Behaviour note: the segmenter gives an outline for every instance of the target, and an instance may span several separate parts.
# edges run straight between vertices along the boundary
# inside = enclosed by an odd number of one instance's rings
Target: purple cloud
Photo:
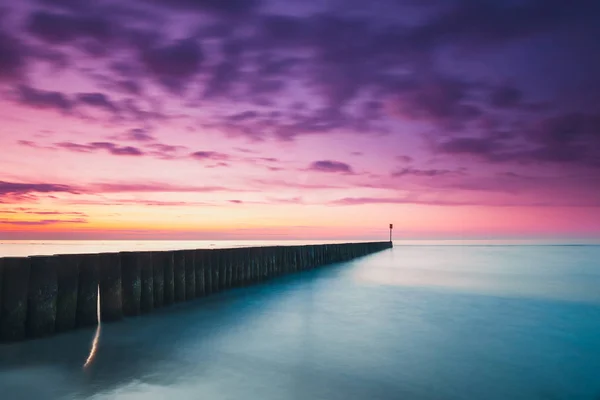
[[[482,111],[473,102],[472,93],[479,88],[466,81],[452,77],[440,75],[433,76],[413,76],[410,81],[402,84],[397,90],[398,106],[398,111],[401,116],[413,119],[429,121],[450,129],[461,127],[467,122],[477,118],[482,115]]]
[[[254,186],[261,190],[265,189],[282,188],[286,188],[305,189],[309,190],[326,189],[332,189],[349,188],[349,185],[335,184],[304,183],[299,182],[295,182],[287,180],[263,179],[258,179],[248,182]]]
[[[206,165],[205,168],[217,168],[230,167],[230,164],[225,162],[216,162],[218,163]]]
[[[396,198],[387,198],[365,197],[355,198],[349,197],[336,200],[330,203],[336,205],[346,205],[350,206],[354,205],[377,204],[421,204],[432,205],[455,206],[473,205],[477,203],[460,201],[440,200],[422,200],[409,196]]]
[[[53,193],[88,194],[119,193],[200,193],[223,192],[242,192],[242,189],[231,188],[220,186],[206,186],[178,185],[162,182],[106,182],[94,183],[79,187],[75,187],[70,185],[39,183],[21,183],[0,181],[0,196],[21,195],[35,193]],[[60,213],[52,211],[40,211],[29,208],[20,207],[12,210],[22,213],[41,215],[67,215],[85,216],[85,214],[77,212]]]
[[[35,193],[55,193],[59,192],[75,194],[79,193],[78,190],[71,186],[60,184],[38,183],[22,183],[14,182],[0,181],[0,196],[9,195],[15,195]]]
[[[45,4],[51,6],[62,8],[69,10],[76,10],[81,9],[84,4],[82,4],[81,0],[36,0],[40,3]]]
[[[146,124],[154,122],[164,122],[177,117],[166,114],[155,108],[148,109],[140,106],[138,101],[134,99],[129,98],[119,103],[122,113],[128,114],[133,120],[137,122]]]
[[[575,162],[593,165],[600,167],[600,114],[590,114],[575,112],[547,119],[542,122],[539,128],[532,132],[528,139],[537,147],[528,154],[533,160],[552,162],[564,162],[568,163]]]
[[[5,219],[0,219],[0,225],[8,225],[31,226],[42,226],[60,224],[68,223],[83,224],[88,223],[87,219],[83,218],[78,218],[74,219],[46,219],[34,221],[11,220]]]
[[[110,100],[108,96],[102,93],[80,93],[75,97],[78,103],[106,110],[113,113],[118,111],[118,107]]]
[[[88,190],[93,193],[115,193],[128,192],[132,193],[136,192],[177,193],[203,193],[223,191],[229,191],[231,190],[220,186],[193,186],[175,185],[164,183],[99,183],[88,186]]]
[[[137,206],[166,207],[187,207],[210,206],[215,206],[217,203],[203,202],[170,201],[151,200],[129,199],[119,199],[115,200],[104,200],[100,201],[94,200],[78,200],[70,201],[69,204],[76,205],[95,205],[118,206],[128,206],[132,205]]]
[[[523,97],[523,93],[518,89],[514,87],[510,86],[501,86],[494,89],[490,95],[490,104],[495,107],[500,108],[509,108],[518,106],[521,102]]]
[[[21,77],[22,75],[25,64],[25,57],[23,53],[23,49],[20,45],[18,40],[0,29],[0,81],[15,80]]]
[[[87,153],[91,152],[95,149],[94,148],[88,145],[69,142],[62,142],[58,143],[54,143],[56,147],[75,152]]]
[[[397,160],[405,163],[409,163],[413,161],[413,158],[409,156],[405,155],[399,155],[395,157]]]
[[[18,88],[18,101],[22,104],[31,107],[41,109],[54,109],[63,112],[68,112],[72,109],[73,105],[72,101],[69,99],[62,93],[54,91],[39,90],[25,85],[20,85]]]
[[[215,161],[222,161],[227,160],[230,158],[227,154],[211,151],[196,151],[198,152],[191,153],[190,156],[191,157],[196,160],[203,161],[208,161],[206,160]]]
[[[413,176],[426,177],[434,177],[447,175],[456,173],[457,172],[443,169],[432,169],[426,170],[410,168],[403,168],[403,169],[396,171],[392,173],[392,177],[401,177],[409,175]]]
[[[93,149],[101,149],[106,150],[110,153],[114,155],[133,156],[141,156],[145,153],[139,149],[135,147],[129,146],[120,146],[110,142],[93,142],[88,145]]]
[[[26,140],[20,140],[16,142],[21,146],[37,149],[55,150],[55,148],[54,147],[41,145],[32,141]]]
[[[309,170],[330,173],[337,173],[352,174],[353,172],[351,166],[345,163],[337,161],[325,160],[315,161],[309,166]]]
[[[151,149],[148,153],[150,155],[156,157],[160,159],[169,160],[179,158],[179,153],[188,150],[188,148],[184,146],[169,145],[158,143],[152,143],[154,144],[147,145],[146,148]]]
[[[56,44],[63,43],[72,42],[82,38],[93,39],[101,43],[105,43],[113,38],[115,27],[106,19],[101,16],[95,15],[84,16],[82,15],[74,16],[66,14],[42,11],[38,11],[31,15],[28,28],[30,33],[38,38],[47,42]]]
[[[55,147],[75,152],[87,153],[94,152],[98,150],[105,150],[111,154],[119,156],[143,156],[145,153],[138,148],[130,146],[120,146],[111,142],[93,142],[86,144],[81,144],[69,142],[61,142],[55,144]]]
[[[205,86],[203,94],[204,98],[230,98],[234,96],[233,89],[240,82],[242,75],[240,71],[243,62],[241,58],[246,48],[239,40],[233,39],[224,39],[220,47],[220,52],[222,60],[211,68],[209,78]]]
[[[80,153],[93,153],[101,151],[105,151],[112,155],[121,156],[145,156],[152,157],[164,160],[171,160],[185,157],[184,152],[189,149],[184,146],[161,144],[163,143],[152,143],[155,139],[144,131],[139,129],[135,129],[123,135],[118,135],[110,138],[121,140],[131,140],[143,143],[151,142],[145,145],[141,148],[132,146],[124,146],[114,142],[92,142],[86,143],[60,142],[49,145],[40,144],[32,141],[26,141],[22,140],[18,141],[19,145],[36,149],[51,150],[65,150]],[[209,152],[200,152],[195,158],[200,159],[204,156],[205,159],[225,159],[221,153]]]
[[[154,0],[165,8],[159,12],[149,7],[133,7],[120,15],[104,6],[87,13],[67,0],[56,1],[71,10],[72,14],[43,12],[33,13],[30,26],[37,34],[61,43],[72,42],[79,38],[99,40],[108,46],[119,46],[140,55],[139,60],[116,61],[106,54],[113,71],[121,76],[113,81],[129,93],[140,93],[139,79],[145,69],[155,81],[175,92],[181,93],[191,79],[204,84],[201,90],[206,98],[215,97],[237,102],[270,102],[278,107],[276,94],[284,93],[297,82],[304,81],[320,98],[322,107],[310,109],[303,115],[288,115],[282,120],[266,114],[259,120],[252,110],[229,116],[238,133],[262,139],[266,132],[288,141],[299,135],[328,133],[336,130],[384,133],[384,127],[372,125],[385,119],[386,97],[395,96],[398,112],[411,118],[438,123],[446,127],[457,128],[480,117],[483,111],[476,92],[483,89],[467,79],[449,76],[432,68],[424,72],[422,61],[432,58],[442,45],[477,37],[482,30],[484,39],[492,42],[504,35],[513,39],[560,24],[559,15],[571,22],[585,17],[594,4],[585,0],[565,12],[566,8],[554,1],[550,4],[532,1],[527,5],[497,5],[483,4],[477,7],[466,1],[455,1],[445,5],[430,3],[436,11],[414,28],[397,23],[382,26],[374,19],[347,15],[339,10],[328,10],[304,16],[266,14],[258,1],[179,0],[175,1]],[[230,22],[216,21],[210,27],[214,48],[205,52],[194,36],[176,41],[166,33],[142,27],[149,19],[141,14],[156,14],[151,18],[159,18],[181,9],[201,11],[219,15],[237,15],[241,26],[249,28],[243,37],[229,34]],[[488,93],[492,103],[507,107],[515,102],[518,89]],[[361,106],[349,113],[343,110],[356,99],[359,93],[373,93],[373,98],[361,98]],[[512,14],[533,17],[534,23],[530,26],[522,19],[507,18]],[[391,72],[399,69],[409,71],[401,76]],[[111,43],[111,33],[120,39],[117,44]],[[400,12],[404,6],[389,6]],[[345,42],[343,52],[338,46]]]
[[[484,156],[488,156],[494,153],[495,150],[499,150],[499,146],[494,139],[488,138],[476,138],[461,137],[457,138],[454,138],[439,144],[438,149],[442,152],[452,154],[470,154]]]
[[[510,135],[497,136],[492,133],[479,137],[458,137],[440,141],[436,146],[437,152],[445,154],[471,156],[493,162],[540,163],[553,163],[600,167],[600,114],[591,114],[578,112],[559,115],[538,121],[527,129],[524,136]],[[520,138],[520,142],[515,146],[514,137]]]
[[[116,146],[109,149],[110,153],[115,155],[132,156],[140,156],[145,154],[139,149],[131,146],[120,147]]]
[[[19,85],[17,89],[17,101],[22,105],[34,108],[43,109],[53,109],[65,113],[71,112],[75,107],[88,106],[106,110],[112,113],[117,113],[120,111],[118,106],[106,95],[102,93],[79,93],[73,96],[69,96],[64,93],[56,91],[49,91],[35,88],[25,85]]]
[[[268,203],[273,204],[273,203],[278,204],[305,204],[305,202],[302,197],[298,196],[290,198],[269,198],[267,199]]]
[[[232,115],[226,117],[226,119],[232,122],[237,122],[244,121],[257,118],[259,115],[256,111],[244,111],[244,112]]]
[[[180,8],[186,10],[205,12],[223,16],[235,16],[252,12],[260,4],[260,0],[152,0],[158,4],[162,4],[167,7],[172,8]]]
[[[113,83],[116,89],[125,93],[135,95],[142,95],[142,87],[139,83],[134,80],[130,79],[126,79],[124,80],[118,80]]]
[[[158,78],[163,85],[175,91],[179,91],[189,79],[199,72],[204,56],[201,47],[194,38],[189,38],[171,44],[147,49],[142,52],[142,62],[150,72]]]
[[[56,71],[65,69],[71,66],[71,60],[69,56],[63,51],[54,49],[44,45],[40,46],[30,46],[27,54],[31,62],[35,61],[39,61],[48,64],[52,69]]]
[[[490,2],[474,3],[465,0],[457,2],[457,6],[432,21],[420,34],[438,38],[457,39],[476,41],[494,42],[511,40],[522,37],[526,37],[548,31],[561,25],[572,24],[585,19],[591,20],[591,15],[597,14],[600,8],[595,0],[583,0],[572,5],[559,1],[532,0],[518,3],[502,3]]]
[[[121,137],[126,140],[141,142],[150,142],[155,140],[155,138],[147,131],[149,130],[139,128],[135,128],[130,130]]]
[[[531,0],[499,2],[465,0],[408,2],[382,1],[376,7],[353,0],[345,10],[331,2],[308,2],[304,13],[280,1],[270,2],[243,0],[159,0],[134,2],[129,6],[101,0],[88,6],[77,0],[38,0],[27,5],[29,17],[22,26],[6,24],[7,33],[0,32],[0,82],[16,95],[12,99],[24,106],[55,111],[77,117],[94,107],[117,115],[98,122],[134,122],[138,126],[165,129],[170,121],[181,117],[166,112],[190,112],[185,127],[198,122],[197,135],[206,125],[227,135],[266,141],[274,138],[288,142],[303,135],[356,134],[378,136],[388,134],[384,141],[402,152],[418,148],[418,139],[404,139],[426,132],[424,155],[396,157],[400,168],[393,176],[436,177],[450,174],[464,162],[478,164],[484,172],[486,163],[536,164],[532,167],[581,168],[600,166],[598,131],[598,29],[599,3],[594,0],[581,0],[569,5],[558,0]],[[108,140],[88,143],[94,138],[56,144],[55,148],[82,153],[106,153],[118,156],[148,156],[166,160],[178,158],[199,160],[208,168],[225,167],[244,158],[211,151],[194,152],[184,147],[153,142],[149,131],[135,130]],[[52,78],[38,73],[55,64],[74,76],[87,69],[86,93],[49,91],[26,86]],[[322,172],[353,174],[352,166],[339,161],[323,160],[312,163],[307,169]],[[546,101],[548,107],[533,114],[523,99]],[[547,82],[541,83],[534,75],[539,64],[548,69]],[[271,171],[282,170],[266,158],[256,160]],[[32,140],[21,140],[21,146],[44,148]],[[445,182],[455,177],[440,179],[414,179],[420,182]],[[494,68],[494,60],[502,59],[503,69]],[[417,161],[429,161],[433,164],[418,165]],[[517,61],[516,51],[524,57]]]

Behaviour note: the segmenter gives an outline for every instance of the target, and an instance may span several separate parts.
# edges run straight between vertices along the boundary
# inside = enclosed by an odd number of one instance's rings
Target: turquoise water
[[[184,304],[138,318],[101,326],[96,354],[85,368],[95,330],[77,331],[46,339],[0,346],[0,397],[10,399],[330,399],[505,400],[536,399],[555,400],[600,399],[600,246],[582,246],[397,244],[395,248],[349,262]]]

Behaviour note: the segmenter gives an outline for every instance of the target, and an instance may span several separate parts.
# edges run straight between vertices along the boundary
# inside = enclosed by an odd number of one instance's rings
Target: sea
[[[449,400],[600,400],[600,245],[591,241],[423,241],[395,240],[394,248],[361,258],[180,304],[138,317],[42,339],[0,345],[0,399],[153,399],[360,400],[366,399]],[[276,242],[85,242],[10,242],[0,242],[0,256],[13,256],[106,251],[198,248],[307,243],[298,241]]]

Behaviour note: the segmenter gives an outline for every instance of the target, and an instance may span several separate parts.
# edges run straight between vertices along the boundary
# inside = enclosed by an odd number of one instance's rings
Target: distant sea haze
[[[76,254],[129,251],[149,251],[218,248],[288,245],[324,244],[331,243],[366,242],[375,240],[371,238],[363,240],[350,239],[338,240],[204,240],[191,241],[171,240],[4,240],[0,240],[0,257],[64,254]],[[600,239],[462,239],[428,240],[400,239],[394,241],[394,246],[496,246],[501,245],[512,246],[587,245],[600,244]],[[378,240],[388,240],[386,237]]]

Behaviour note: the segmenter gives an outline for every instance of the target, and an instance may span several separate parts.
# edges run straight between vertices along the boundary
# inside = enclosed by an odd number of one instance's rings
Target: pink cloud
[[[310,170],[321,172],[332,173],[337,173],[352,174],[353,172],[352,167],[345,163],[337,161],[325,160],[320,161],[316,161],[312,163],[309,167]]]
[[[230,156],[226,154],[213,151],[197,151],[189,155],[195,160],[204,161],[208,160],[213,161],[225,161],[230,159]]]

